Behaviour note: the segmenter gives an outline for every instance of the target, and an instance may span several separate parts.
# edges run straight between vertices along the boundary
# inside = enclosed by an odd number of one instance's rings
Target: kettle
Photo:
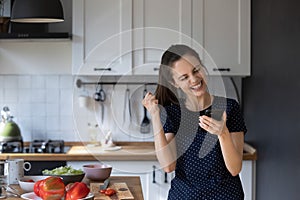
[[[10,115],[10,111],[8,107],[6,105],[1,111],[1,116],[2,120],[0,123],[0,140],[1,142],[6,141],[4,142],[13,141],[22,141],[22,139],[21,132],[19,126],[12,120],[13,116]]]

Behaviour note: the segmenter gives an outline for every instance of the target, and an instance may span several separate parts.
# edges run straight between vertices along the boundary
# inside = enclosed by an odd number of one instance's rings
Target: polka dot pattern
[[[164,129],[165,133],[174,133],[176,138],[177,154],[178,157],[175,172],[175,177],[172,181],[168,197],[169,200],[179,200],[183,199],[196,200],[240,200],[244,199],[244,194],[239,176],[233,177],[227,169],[222,154],[220,144],[216,135],[212,135],[198,126],[199,116],[203,114],[205,110],[198,112],[193,112],[185,108],[182,101],[179,105],[174,105],[166,106],[162,116],[162,121],[164,125]],[[215,96],[213,103],[209,109],[221,109],[226,110],[227,118],[226,124],[230,132],[236,132],[243,131],[245,134],[247,130],[238,104],[235,100],[227,98]]]

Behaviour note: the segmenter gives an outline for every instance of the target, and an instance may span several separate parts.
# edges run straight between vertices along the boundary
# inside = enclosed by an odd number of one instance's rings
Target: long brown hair
[[[173,67],[173,63],[179,60],[185,55],[189,55],[193,56],[199,60],[201,64],[201,61],[199,55],[196,51],[188,46],[181,44],[176,44],[171,46],[166,50],[162,56],[160,66],[159,72],[158,85],[155,92],[155,95],[158,100],[158,103],[164,106],[172,104],[179,104],[177,89],[172,83],[173,83],[173,77],[171,69]]]

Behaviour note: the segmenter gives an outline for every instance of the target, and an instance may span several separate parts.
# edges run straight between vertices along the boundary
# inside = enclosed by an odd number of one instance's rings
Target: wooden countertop
[[[45,153],[41,154],[33,153],[6,153],[0,154],[0,159],[2,160],[22,158],[28,161],[51,161],[54,159],[57,161],[93,161],[97,160],[108,161],[156,161],[157,159],[155,152],[154,146],[153,142],[121,142],[116,144],[122,148],[116,151],[109,151],[105,150],[100,146],[89,146],[82,143],[73,143],[73,145],[67,153],[59,154],[53,154]],[[244,148],[244,153],[243,160],[257,160],[257,154],[256,149],[249,145],[250,144],[245,143]]]
[[[138,176],[127,176],[129,177],[121,176],[112,176],[110,180],[110,184],[124,182],[126,183],[130,191],[134,197],[134,200],[142,200],[144,199],[143,196],[141,184],[140,179]],[[19,185],[12,185],[12,187],[19,191],[19,194],[23,194],[24,192],[20,189]],[[18,200],[22,199],[23,198],[11,197],[9,197],[5,199]]]

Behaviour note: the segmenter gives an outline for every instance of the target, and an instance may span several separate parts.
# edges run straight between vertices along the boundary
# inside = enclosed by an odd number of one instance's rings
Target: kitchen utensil
[[[100,190],[103,190],[107,188],[109,184],[110,180],[108,177],[104,182],[104,184],[102,185],[100,185]]]
[[[127,85],[127,88],[125,92],[124,99],[124,105],[123,120],[123,124],[125,123],[126,119],[126,111],[128,108],[129,120],[131,123],[131,109],[130,94],[130,90]]]
[[[10,113],[10,109],[6,106],[1,110],[1,116],[2,120],[0,123],[0,141],[22,141],[22,138],[20,129],[17,124],[13,121],[13,117]]]
[[[80,107],[84,108],[89,106],[90,101],[90,97],[88,91],[89,90],[86,90],[85,86],[84,86],[82,91],[80,95],[78,97],[78,103]]]
[[[147,109],[144,107],[143,106],[144,110],[144,116],[141,124],[140,131],[142,133],[149,133],[150,131],[150,120],[147,116]],[[143,93],[143,99],[147,93],[146,85]]]
[[[106,99],[106,94],[102,87],[102,86],[101,84],[100,89],[98,92],[96,92],[94,97],[96,101],[100,101],[101,107],[101,120],[103,124],[104,116],[104,105],[103,103]]]

